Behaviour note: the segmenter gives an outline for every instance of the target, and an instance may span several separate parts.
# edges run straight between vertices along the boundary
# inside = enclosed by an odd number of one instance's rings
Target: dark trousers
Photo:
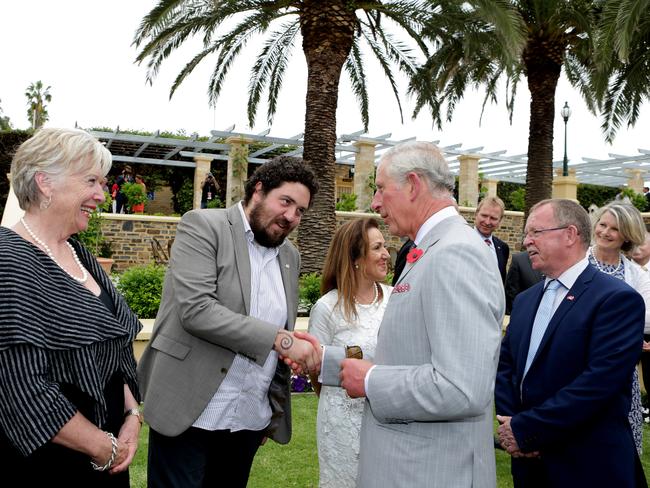
[[[192,427],[176,437],[167,437],[151,429],[149,433],[148,468],[148,488],[207,488],[222,487],[245,488],[247,484],[252,462],[264,436],[263,431],[245,431],[231,432],[227,430],[209,431]]]

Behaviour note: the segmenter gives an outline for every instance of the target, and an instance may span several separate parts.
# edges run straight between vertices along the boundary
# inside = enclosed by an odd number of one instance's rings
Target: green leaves
[[[120,275],[119,281],[117,284],[117,288],[124,297],[127,303],[134,313],[140,318],[155,318],[159,308],[162,294],[162,290],[166,267],[152,264],[147,266],[137,266],[130,268]]]

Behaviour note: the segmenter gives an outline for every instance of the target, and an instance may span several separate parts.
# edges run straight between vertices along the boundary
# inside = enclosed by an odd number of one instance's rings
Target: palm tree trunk
[[[524,53],[524,60],[526,68],[529,91],[531,95],[527,171],[526,181],[525,214],[526,219],[531,206],[544,199],[550,198],[552,193],[553,169],[552,163],[553,151],[553,135],[555,112],[555,94],[558,80],[560,76],[564,46],[559,44],[549,47],[552,41],[538,38],[529,41]]]
[[[303,38],[303,50],[307,61],[308,75],[306,102],[304,149],[303,158],[313,169],[317,176],[320,188],[311,209],[303,218],[298,231],[298,242],[302,259],[302,272],[320,272],[331,239],[336,228],[335,213],[335,169],[336,115],[340,74],[351,48],[356,22],[354,11],[348,11],[344,1],[331,1],[311,0],[303,2],[303,9],[301,13],[301,31]]]

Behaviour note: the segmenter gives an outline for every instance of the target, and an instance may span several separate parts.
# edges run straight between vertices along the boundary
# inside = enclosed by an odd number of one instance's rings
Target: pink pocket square
[[[410,289],[410,284],[408,283],[400,283],[394,287],[392,292],[393,294],[397,293],[401,293],[408,292]]]

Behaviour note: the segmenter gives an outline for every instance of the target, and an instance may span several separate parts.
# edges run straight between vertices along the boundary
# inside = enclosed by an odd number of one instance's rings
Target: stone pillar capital
[[[476,207],[478,203],[479,189],[478,163],[481,156],[470,154],[464,154],[457,157],[460,164],[458,186],[458,204],[461,206]]]
[[[225,143],[227,144],[234,145],[236,144],[241,145],[245,145],[250,144],[254,142],[254,139],[250,138],[248,138],[242,135],[237,135],[239,136],[231,136],[227,138],[226,137]]]

